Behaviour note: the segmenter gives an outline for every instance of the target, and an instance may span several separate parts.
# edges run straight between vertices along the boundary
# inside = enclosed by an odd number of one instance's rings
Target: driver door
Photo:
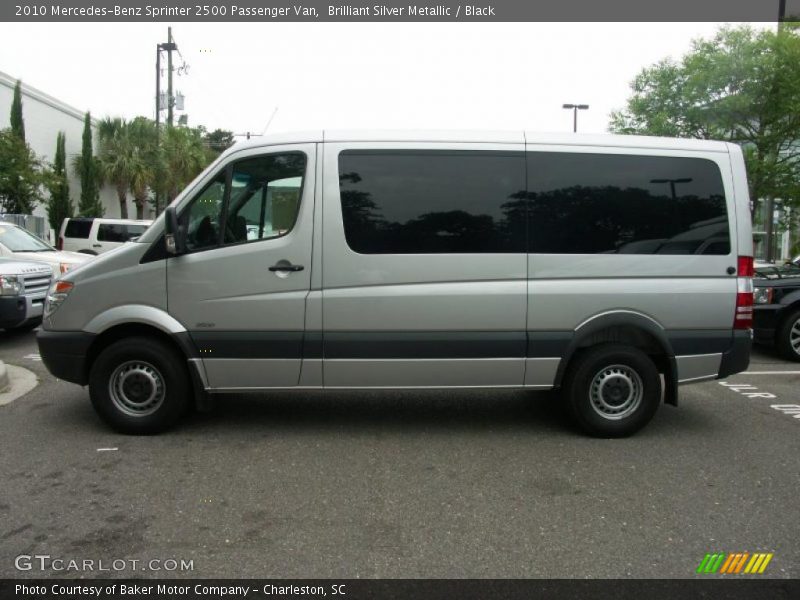
[[[237,154],[190,200],[179,209],[179,221],[186,236],[187,254],[169,258],[167,266],[169,312],[185,326],[199,350],[211,389],[238,390],[296,386],[301,372],[306,299],[310,286],[315,160],[315,144],[304,144],[248,150]]]

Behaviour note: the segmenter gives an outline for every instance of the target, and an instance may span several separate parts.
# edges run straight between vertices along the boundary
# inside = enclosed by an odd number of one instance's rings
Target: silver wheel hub
[[[789,342],[792,349],[795,353],[800,354],[800,318],[793,323],[793,324],[789,334]]]
[[[602,369],[593,377],[589,392],[591,404],[596,413],[609,420],[617,420],[627,417],[637,409],[641,403],[643,396],[643,386],[641,378],[636,371],[625,365],[611,365]]]
[[[165,396],[165,387],[163,377],[159,371],[152,365],[143,361],[127,361],[116,368],[112,374],[109,383],[109,393],[115,407],[126,415],[139,417],[153,414],[163,403]]]

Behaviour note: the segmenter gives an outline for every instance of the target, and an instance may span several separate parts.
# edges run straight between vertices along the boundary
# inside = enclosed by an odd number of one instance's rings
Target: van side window
[[[224,198],[226,176],[225,171],[221,171],[217,176],[192,202],[188,209],[183,211],[180,218],[182,224],[186,229],[186,245],[189,252],[219,245],[219,237],[222,209]]]
[[[226,244],[274,238],[287,234],[294,226],[299,208],[306,162],[305,155],[298,153],[288,153],[244,160],[234,164],[233,169],[230,198],[227,213],[224,240]]]
[[[529,249],[532,253],[555,254],[589,254],[602,253],[683,255],[700,254],[726,255],[730,253],[730,238],[724,188],[718,166],[710,159],[582,153],[528,152],[529,230]]]
[[[460,151],[371,151],[342,151],[339,157],[339,183],[346,240],[351,249],[362,254],[475,253],[525,253],[525,175],[524,152]]]
[[[182,212],[181,221],[187,232],[187,248],[192,251],[225,245],[275,238],[286,234],[294,227],[299,207],[306,164],[305,154],[300,153],[288,153],[255,157],[235,162],[220,173],[192,202],[188,209]],[[225,181],[230,170],[230,184]]]

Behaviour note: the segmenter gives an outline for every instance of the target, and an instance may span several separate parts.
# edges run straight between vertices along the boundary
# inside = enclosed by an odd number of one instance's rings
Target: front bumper
[[[773,344],[775,340],[775,334],[780,317],[780,311],[786,307],[782,305],[770,304],[772,305],[756,305],[754,308],[754,335],[756,343],[767,344]]]
[[[0,328],[7,328],[14,327],[24,322],[27,318],[27,304],[25,296],[2,296],[0,299]]]
[[[37,334],[37,341],[42,361],[52,375],[63,380],[85,386],[88,382],[88,368],[87,352],[97,335],[79,331],[52,331],[40,330]]]

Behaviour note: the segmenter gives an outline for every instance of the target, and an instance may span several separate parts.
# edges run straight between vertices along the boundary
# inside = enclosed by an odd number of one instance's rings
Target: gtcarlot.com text
[[[15,558],[14,565],[18,571],[45,571],[62,573],[75,572],[119,572],[132,571],[136,572],[147,571],[157,572],[161,571],[172,572],[178,571],[185,572],[194,570],[193,560],[177,559],[170,558],[142,560],[136,559],[98,559],[55,557],[43,554],[35,555],[19,555]]]

